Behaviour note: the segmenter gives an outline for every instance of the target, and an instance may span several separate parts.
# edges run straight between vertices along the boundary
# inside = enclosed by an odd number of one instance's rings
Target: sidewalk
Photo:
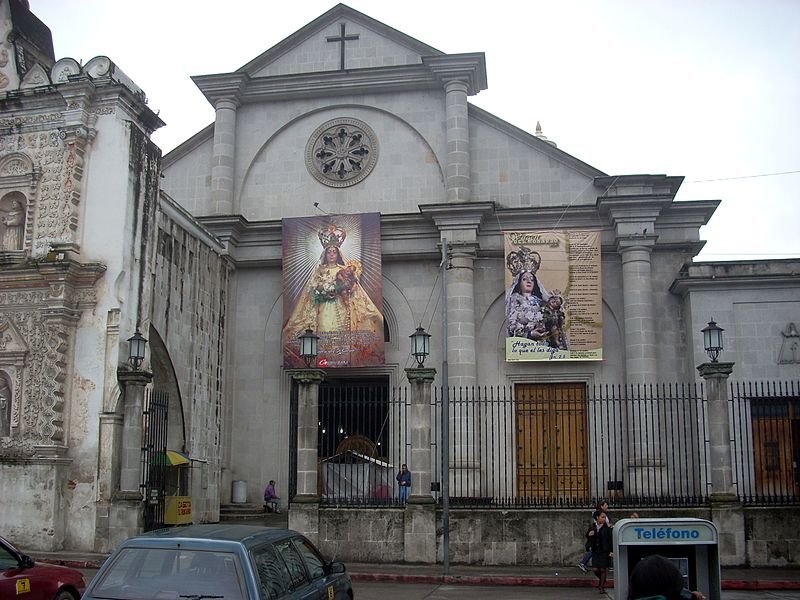
[[[382,563],[356,563],[346,562],[347,569],[353,581],[365,581],[432,584],[449,583],[472,585],[553,587],[595,587],[597,580],[591,572],[583,573],[574,565],[548,566],[508,566],[452,565],[449,573],[445,578],[442,564],[430,565],[403,563],[398,564]],[[782,568],[722,568],[722,589],[727,590],[765,591],[770,590],[800,590],[800,565]],[[34,558],[45,562],[86,569],[95,569],[100,567],[108,556],[104,554],[82,553],[64,551],[60,552],[29,552]],[[288,517],[285,512],[278,514],[264,514],[255,519],[243,519],[236,522],[274,527],[288,527]],[[613,588],[613,572],[611,575],[608,588]]]
[[[444,577],[442,565],[367,563],[347,563],[347,569],[353,581],[365,581],[411,583],[449,583],[473,585],[553,587],[594,587],[597,579],[590,573],[584,574],[573,565],[544,567],[452,565],[448,576]],[[722,568],[722,589],[729,590],[765,591],[770,590],[800,590],[800,566],[781,568]],[[63,552],[30,552],[35,559],[45,562],[86,569],[98,569],[108,556],[103,554]],[[613,589],[613,578],[608,587]]]

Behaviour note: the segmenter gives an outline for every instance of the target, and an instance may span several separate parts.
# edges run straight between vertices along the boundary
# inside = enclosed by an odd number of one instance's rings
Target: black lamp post
[[[305,332],[297,337],[300,341],[300,354],[309,369],[313,361],[314,363],[318,353],[318,343],[319,339],[310,328],[307,328]]]
[[[412,335],[410,335],[412,347],[412,353],[418,364],[418,368],[422,368],[424,365],[424,360],[430,353],[430,341],[431,335],[426,332],[420,325]]]
[[[720,353],[723,348],[723,338],[722,333],[724,330],[718,326],[712,316],[712,319],[702,331],[704,338],[704,348],[712,363],[716,363]]]
[[[144,360],[147,341],[137,329],[133,336],[127,340],[129,344],[129,361],[132,367],[136,370],[138,370]]]

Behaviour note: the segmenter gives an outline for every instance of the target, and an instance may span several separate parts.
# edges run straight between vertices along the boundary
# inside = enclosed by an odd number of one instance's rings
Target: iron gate
[[[142,481],[141,486],[144,492],[144,530],[147,531],[163,527],[165,511],[165,489],[167,462],[166,457],[167,443],[169,394],[162,390],[153,389],[146,394],[143,415]]]

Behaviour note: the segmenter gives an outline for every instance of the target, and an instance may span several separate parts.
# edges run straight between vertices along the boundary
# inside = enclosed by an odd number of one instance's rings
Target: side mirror
[[[35,562],[30,556],[25,554],[21,554],[19,563],[20,563],[21,568],[30,568],[34,567]]]
[[[346,568],[343,562],[338,561],[334,561],[329,564],[329,573],[333,574],[340,573],[346,573]]]

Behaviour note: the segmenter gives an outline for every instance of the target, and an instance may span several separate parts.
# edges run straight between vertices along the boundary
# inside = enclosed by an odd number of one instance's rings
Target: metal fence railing
[[[510,388],[457,388],[450,391],[450,493],[452,505],[585,507],[606,496],[619,506],[693,505],[706,502],[707,488],[704,402],[700,385],[601,386],[588,390],[585,385],[548,384]],[[441,474],[441,461],[436,460],[434,480]],[[443,391],[436,390],[437,407]]]
[[[443,463],[441,437],[445,417],[449,433],[449,497],[451,506],[510,507],[585,507],[604,497],[619,507],[698,506],[708,504],[709,485],[707,404],[701,384],[587,386],[579,384],[541,384],[447,389],[449,415],[441,415],[444,388],[433,388],[431,399],[431,476],[435,489],[441,490]],[[402,387],[341,385],[321,389],[319,412],[319,492],[323,505],[372,506],[399,504],[400,498],[395,476],[402,462],[409,465],[414,486],[415,465],[410,464],[411,442],[409,426],[410,390]],[[748,504],[800,503],[800,387],[796,384],[733,384],[730,409],[733,475],[740,500]],[[433,497],[439,502],[441,491],[432,491]]]
[[[733,451],[734,476],[740,500],[747,504],[789,504],[800,503],[800,381],[784,382],[732,382],[730,390],[730,408]]]

